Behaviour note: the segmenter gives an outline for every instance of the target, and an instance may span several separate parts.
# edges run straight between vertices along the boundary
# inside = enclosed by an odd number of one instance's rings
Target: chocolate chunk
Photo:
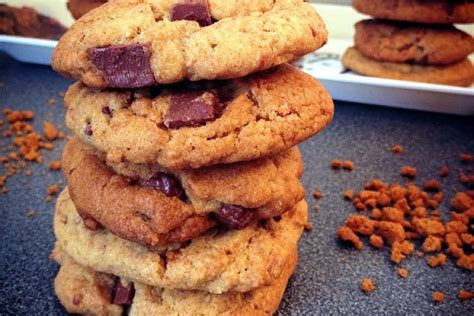
[[[236,230],[242,229],[248,226],[254,217],[254,213],[252,210],[243,208],[242,206],[235,205],[224,204],[219,210],[216,214],[219,221],[227,226],[232,229],[238,229]]]
[[[106,106],[102,108],[101,111],[104,115],[105,114],[109,116],[112,116],[112,114],[111,110],[109,106]]]
[[[190,20],[198,22],[200,26],[207,26],[212,24],[212,22],[209,5],[207,0],[184,0],[174,5],[171,9],[171,21],[186,20]]]
[[[113,291],[113,298],[112,303],[118,305],[125,306],[129,306],[132,304],[135,293],[134,282],[130,282],[125,288],[122,284],[121,285],[120,278],[116,278],[116,279]]]
[[[149,179],[145,180],[142,179],[138,181],[138,185],[144,187],[151,187],[162,192],[169,197],[177,197],[183,200],[185,195],[183,189],[179,181],[174,177],[161,172],[158,172]]]
[[[92,63],[101,71],[108,86],[114,88],[136,88],[154,85],[156,82],[150,64],[151,51],[148,46],[140,44],[132,44],[130,45],[120,45],[104,47],[90,48],[88,51],[88,55]]]
[[[221,108],[219,103],[219,99],[215,91],[188,91],[174,94],[171,98],[170,105],[164,119],[164,124],[169,128],[176,128],[202,125],[209,121],[215,120],[221,113]]]
[[[84,134],[87,136],[91,136],[93,135],[93,131],[90,123],[88,123],[85,128],[84,130]]]

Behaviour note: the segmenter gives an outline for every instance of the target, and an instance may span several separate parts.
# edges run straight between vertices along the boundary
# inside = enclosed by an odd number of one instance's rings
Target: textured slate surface
[[[319,212],[310,211],[314,229],[305,234],[300,245],[300,261],[281,306],[280,315],[332,314],[474,314],[474,301],[460,302],[455,295],[460,288],[474,290],[473,274],[456,268],[451,259],[447,265],[438,269],[430,269],[422,259],[413,256],[402,264],[412,272],[406,281],[396,276],[396,267],[390,263],[388,251],[376,251],[367,246],[360,252],[339,244],[334,232],[345,220],[348,214],[354,211],[351,205],[343,200],[342,194],[346,188],[361,189],[364,183],[375,177],[387,181],[405,182],[398,174],[401,165],[410,164],[418,167],[417,184],[435,175],[439,167],[446,165],[456,168],[462,167],[457,158],[459,152],[474,152],[474,119],[343,103],[337,103],[337,113],[333,124],[324,132],[301,145],[306,167],[303,180],[307,189],[311,209],[316,204],[310,194],[315,187],[324,193]],[[47,259],[53,245],[52,220],[53,204],[44,203],[47,186],[62,179],[61,173],[46,172],[46,165],[32,165],[33,176],[16,176],[7,182],[11,192],[0,197],[0,314],[59,315],[64,313],[53,293],[53,280],[58,267]],[[32,109],[37,113],[33,124],[40,131],[43,119],[48,119],[63,127],[64,107],[57,92],[66,90],[69,82],[46,67],[22,64],[0,55],[0,80],[6,84],[0,91],[0,108],[13,107],[17,109]],[[336,158],[354,160],[357,169],[352,172],[334,172],[329,167],[329,161]],[[377,284],[377,290],[369,297],[358,290],[359,280],[371,276]],[[431,300],[431,293],[437,289],[446,293],[446,301],[436,305]],[[393,155],[389,148],[398,143],[403,144],[407,152],[402,155]],[[60,143],[56,143],[58,148],[45,154],[46,162],[60,157]],[[454,173],[442,183],[447,187],[460,187]],[[24,215],[30,209],[37,211],[37,216],[30,218]],[[59,101],[56,106],[47,105],[47,100],[53,97]],[[5,151],[5,143],[1,141],[1,151]],[[443,206],[444,215],[449,211]]]

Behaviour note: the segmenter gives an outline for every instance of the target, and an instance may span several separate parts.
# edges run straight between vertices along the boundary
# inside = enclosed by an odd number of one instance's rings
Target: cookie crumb
[[[360,283],[360,288],[364,293],[369,294],[373,292],[376,288],[376,287],[372,279],[370,278],[365,278],[367,279],[363,279]]]
[[[358,236],[348,227],[347,226],[343,226],[338,229],[337,234],[339,238],[343,241],[351,242],[354,246],[355,248],[359,250],[363,248],[363,246],[362,242]]]
[[[425,181],[423,186],[425,191],[440,191],[442,187],[440,182],[438,180],[434,179],[430,179],[430,180]]]
[[[398,144],[394,146],[394,148],[393,146],[391,150],[392,152],[397,154],[405,152],[404,151],[404,149],[402,145]]]
[[[61,170],[61,161],[57,160],[53,160],[55,161],[51,161],[48,166],[49,170],[51,170],[56,171]]]
[[[380,236],[374,234],[370,236],[369,240],[369,244],[376,248],[383,248],[384,244],[383,238]]]
[[[317,191],[316,190],[313,194],[314,199],[318,199],[317,200],[321,199],[323,195],[322,192]]]
[[[55,126],[50,122],[46,121],[44,121],[44,124],[43,133],[47,140],[54,140],[57,138],[58,138],[59,133]]]
[[[446,255],[439,253],[441,254],[433,255],[435,256],[431,256],[427,259],[427,263],[430,267],[435,268],[442,266],[446,263]]]
[[[474,155],[472,154],[466,153],[462,153],[459,155],[459,159],[460,157],[461,162],[465,163],[469,163],[474,161]]]
[[[443,167],[441,167],[439,171],[439,176],[442,177],[447,177],[449,174],[449,168],[445,166]]]
[[[32,217],[36,215],[36,212],[34,210],[30,210],[28,211],[24,214],[28,217]]]
[[[332,169],[338,169],[342,168],[343,162],[340,160],[331,160],[330,165]]]
[[[414,167],[410,166],[403,166],[400,170],[400,174],[405,177],[412,178],[416,177],[417,171],[418,170]]]
[[[48,105],[55,105],[56,104],[56,100],[57,99],[51,98],[47,100]]]
[[[404,279],[408,278],[409,274],[409,270],[408,270],[404,268],[398,268],[397,270],[397,274],[402,278]]]
[[[439,291],[435,291],[434,293],[433,291],[432,297],[433,301],[438,303],[439,302],[443,301],[445,297],[445,294],[444,293]]]
[[[342,168],[346,170],[350,171],[354,170],[354,163],[351,161],[344,161],[342,164]]]
[[[49,186],[47,192],[48,190],[48,195],[56,195],[59,191],[59,186],[57,184],[53,184]]]
[[[469,300],[473,298],[474,296],[474,292],[473,292],[466,290],[460,290],[457,295],[459,299],[464,300]]]

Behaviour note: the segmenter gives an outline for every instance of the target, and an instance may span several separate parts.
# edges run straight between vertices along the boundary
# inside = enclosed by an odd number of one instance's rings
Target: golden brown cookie
[[[224,165],[218,165],[197,170],[185,170],[177,172],[171,172],[154,165],[135,165],[123,163],[114,168],[127,176],[118,175],[107,165],[103,156],[91,147],[83,143],[78,138],[74,138],[65,145],[62,162],[62,167],[68,182],[69,193],[80,215],[88,221],[92,219],[103,225],[113,233],[122,238],[148,246],[153,246],[184,242],[196,237],[217,224],[233,229],[242,229],[254,222],[278,216],[291,209],[299,201],[304,198],[304,189],[299,179],[304,169],[298,149],[294,148],[271,157],[253,161]]]
[[[353,0],[352,4],[355,9],[360,12],[371,16],[375,18],[382,19],[405,21],[424,23],[442,24],[465,23],[474,23],[474,2],[471,0]]]
[[[464,59],[474,51],[474,38],[468,34],[455,28],[453,25],[431,25],[417,24],[406,22],[396,22],[384,20],[366,20],[358,22],[355,26],[355,46],[359,52],[371,59],[389,62],[401,62],[432,65],[453,63]]]
[[[71,86],[66,95],[65,101],[67,108],[66,125],[85,142],[106,153],[109,161],[115,163],[123,161],[158,164],[168,169],[198,168],[216,164],[251,160],[271,155],[292,147],[312,136],[329,124],[333,117],[334,107],[331,98],[320,82],[292,66],[285,64],[274,69],[244,78],[221,82],[208,82],[176,88],[171,87],[161,91],[150,89],[132,91],[128,90],[96,91],[78,83]]]
[[[75,19],[79,19],[79,18],[87,13],[92,10],[107,2],[109,0],[68,0],[67,5],[68,10],[70,11],[72,15]]]
[[[203,291],[175,290],[151,287],[137,282],[132,284],[126,280],[119,280],[111,275],[94,271],[93,269],[84,267],[76,263],[68,256],[58,252],[53,253],[52,258],[60,263],[61,267],[55,279],[55,291],[62,304],[69,313],[101,315],[121,315],[125,306],[130,308],[128,315],[248,315],[270,315],[277,310],[288,281],[296,266],[297,260],[296,250],[285,266],[280,277],[271,284],[258,288],[246,293],[230,292],[222,294],[211,294]],[[129,291],[124,290],[125,286],[131,286]],[[120,287],[116,285],[120,282]]]
[[[105,230],[92,231],[84,227],[82,218],[78,214],[66,190],[58,197],[54,221],[54,231],[57,239],[56,248],[64,252],[81,265],[92,268],[97,271],[116,275],[123,278],[153,286],[166,288],[187,290],[196,289],[218,294],[231,291],[246,292],[272,283],[282,275],[285,266],[295,253],[298,241],[307,222],[307,204],[303,201],[299,202],[292,211],[287,212],[278,219],[269,220],[251,225],[244,229],[227,231],[213,230],[193,240],[187,245],[152,250],[140,245],[120,238]]]
[[[53,68],[64,75],[81,81],[90,87],[101,88],[134,88],[178,82],[187,79],[194,81],[237,78],[291,61],[317,49],[327,42],[327,32],[324,23],[311,5],[299,0],[267,0],[251,1],[245,0],[233,1],[203,0],[186,1],[180,0],[116,0],[105,4],[80,18],[60,40],[52,60]]]
[[[391,79],[403,80],[447,85],[464,86],[470,86],[474,80],[474,68],[471,62],[468,58],[456,63],[447,65],[429,66],[417,65],[405,63],[401,63],[379,62],[366,57],[355,48],[351,47],[345,53],[342,59],[344,66],[363,75]]]

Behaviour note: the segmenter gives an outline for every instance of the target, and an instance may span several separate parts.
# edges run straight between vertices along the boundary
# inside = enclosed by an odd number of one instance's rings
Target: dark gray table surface
[[[411,271],[407,280],[397,277],[396,266],[390,262],[388,249],[377,251],[366,245],[362,251],[356,251],[339,243],[335,231],[355,209],[341,197],[348,187],[359,191],[368,180],[375,178],[390,182],[407,182],[399,176],[399,167],[408,164],[418,167],[417,183],[434,176],[441,166],[448,165],[454,169],[462,167],[457,155],[462,152],[474,152],[474,118],[461,117],[337,102],[335,118],[331,126],[321,133],[300,145],[305,163],[303,181],[308,192],[307,196],[311,209],[310,214],[314,229],[304,234],[300,244],[300,258],[298,268],[290,282],[280,308],[280,315],[339,314],[426,314],[474,315],[474,300],[462,302],[455,295],[461,289],[474,290],[473,273],[455,267],[452,258],[443,268],[429,269],[424,259],[413,256],[401,264]],[[16,175],[8,180],[9,193],[0,196],[0,314],[25,315],[55,315],[66,314],[53,293],[53,280],[58,267],[47,259],[54,243],[52,228],[53,203],[44,203],[47,185],[63,180],[61,172],[47,172],[47,162],[60,157],[63,143],[56,141],[56,150],[44,154],[46,163],[42,165],[32,164],[33,176]],[[34,110],[36,114],[33,124],[37,130],[42,130],[42,120],[50,120],[64,130],[64,106],[57,92],[64,91],[71,82],[59,76],[47,67],[20,63],[0,54],[0,81],[5,84],[0,89],[0,108],[10,107],[25,110]],[[331,159],[347,159],[355,162],[356,169],[352,172],[335,172],[328,167]],[[360,280],[367,277],[373,278],[378,289],[368,297],[358,289]],[[447,188],[460,188],[455,171],[441,182]],[[447,293],[445,301],[438,304],[432,303],[431,294],[437,290]],[[390,150],[394,144],[402,144],[407,151],[401,155],[395,155]],[[313,200],[311,193],[316,188],[325,194],[320,201]],[[33,217],[25,216],[26,211],[31,209],[38,213]],[[59,101],[55,106],[47,105],[49,97]],[[449,211],[447,205],[443,205],[442,210],[446,217]],[[1,140],[1,152],[5,152],[6,142]],[[321,206],[318,212],[312,210],[317,203]],[[449,198],[453,194],[451,189],[445,189]]]

